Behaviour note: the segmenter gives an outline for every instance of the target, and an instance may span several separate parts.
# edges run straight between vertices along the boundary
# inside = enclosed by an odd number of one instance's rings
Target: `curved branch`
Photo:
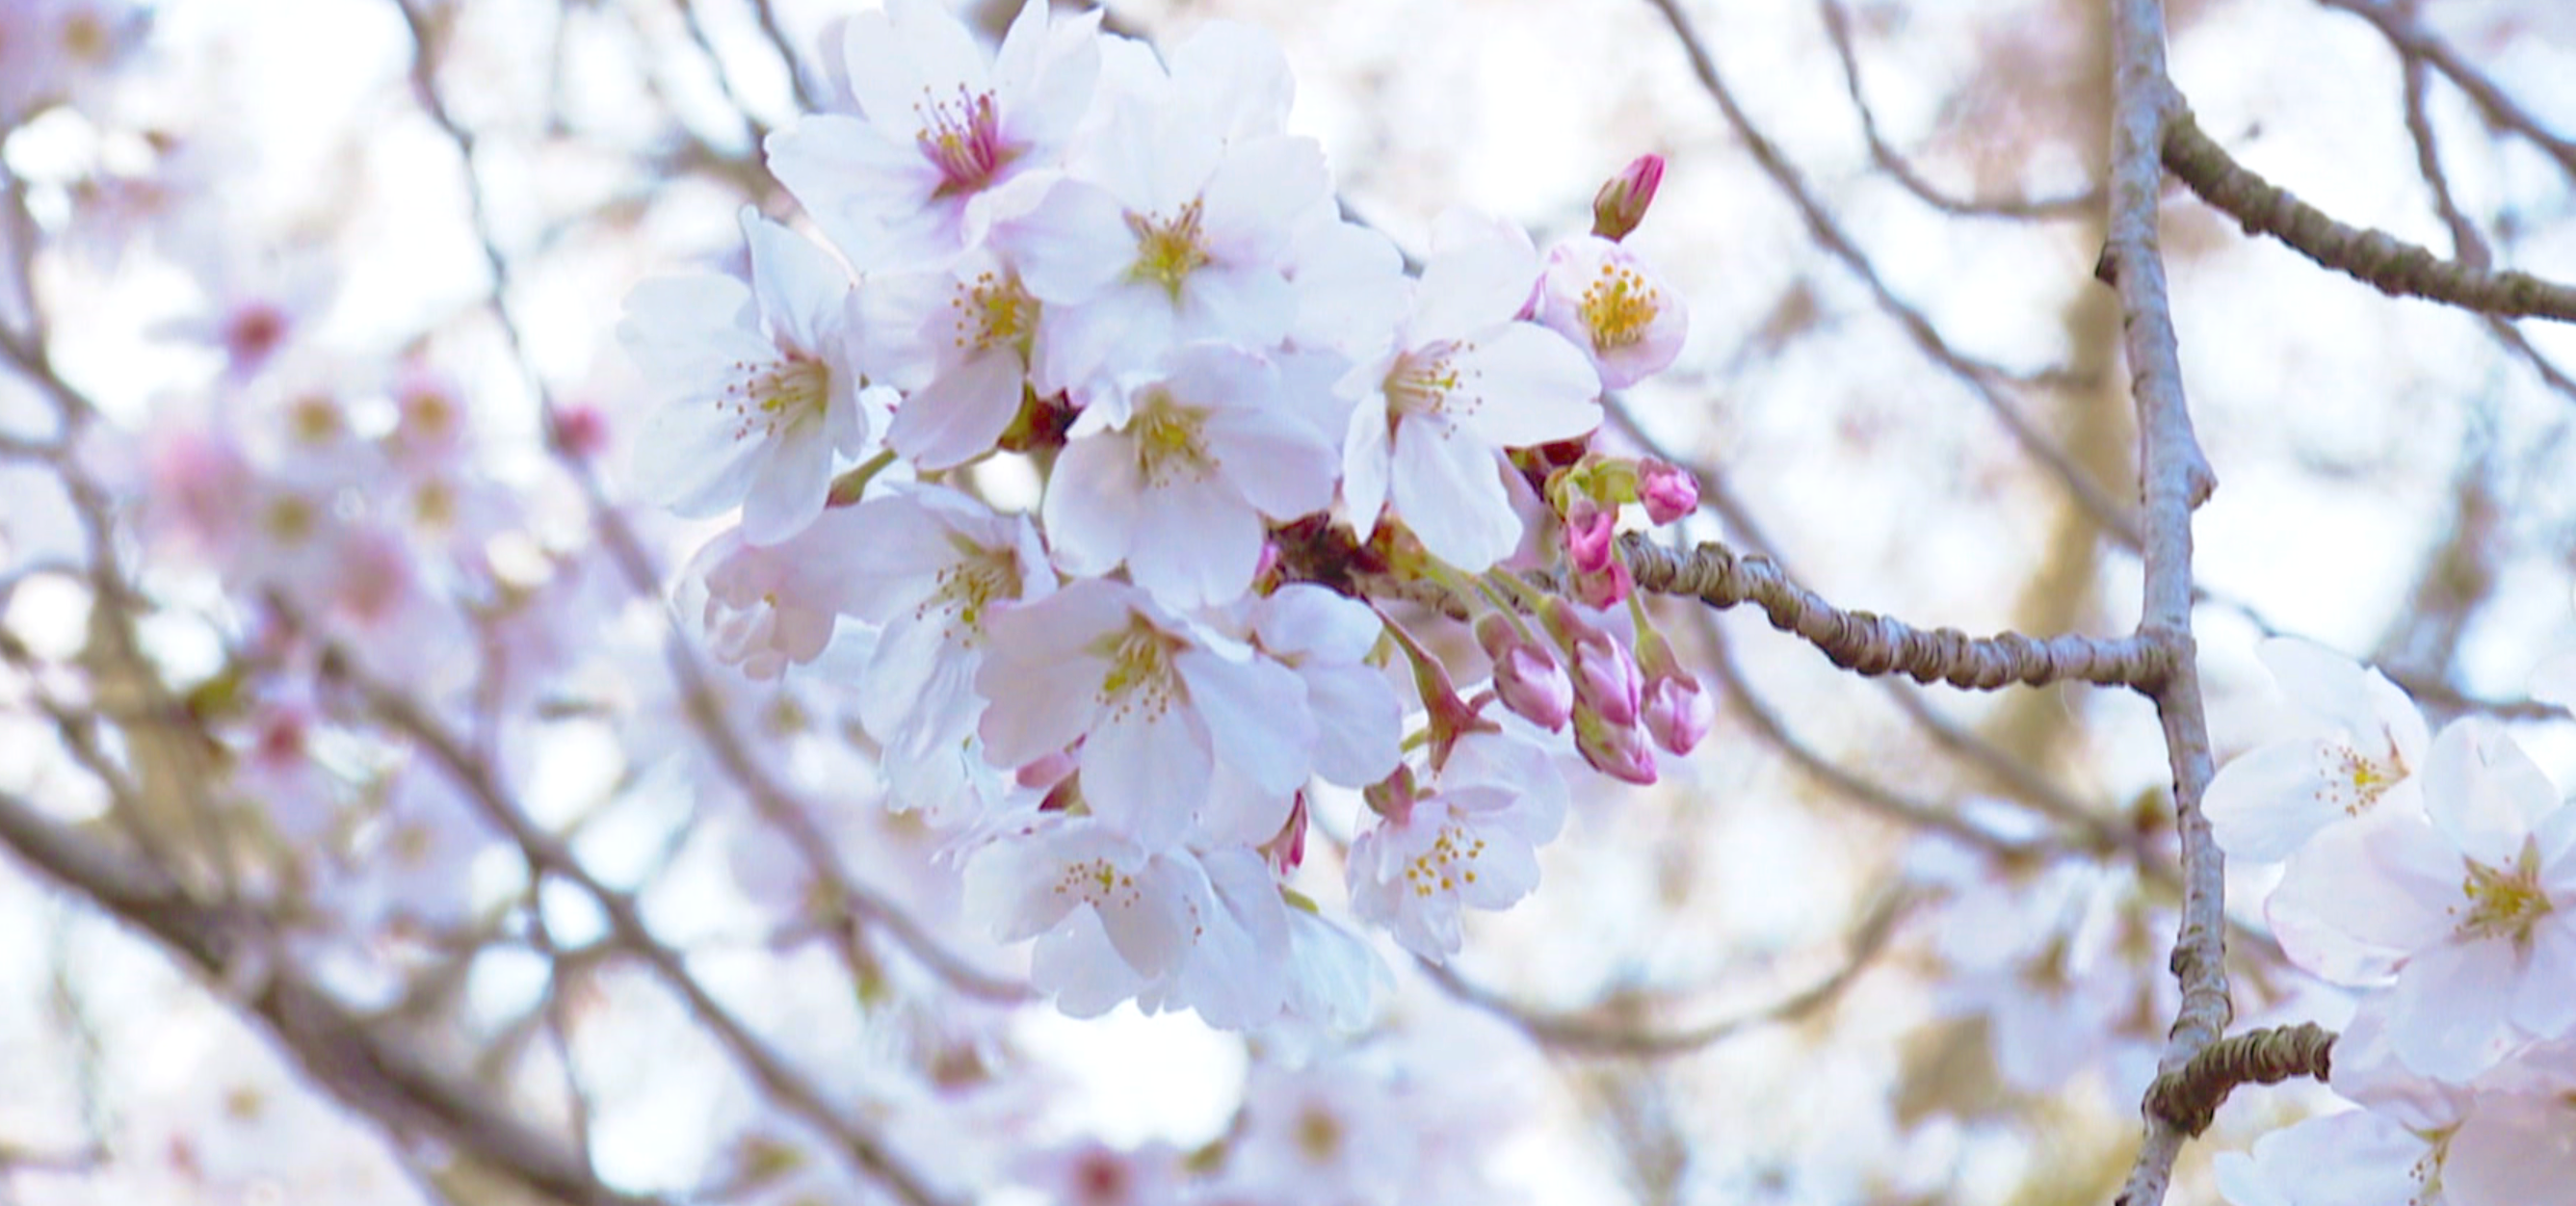
[[[2166,126],[2161,147],[2161,162],[2207,203],[2237,219],[2248,233],[2268,234],[2322,266],[2358,279],[2392,296],[2412,296],[2498,317],[2539,317],[2576,323],[2576,289],[2517,271],[2490,272],[2459,261],[2443,259],[2424,248],[2377,231],[2342,224],[2242,166],[2197,127],[2188,112],[2177,112]]]
[[[1862,133],[1874,162],[1910,194],[1939,212],[1957,216],[2017,220],[2064,220],[2090,216],[2103,202],[2099,188],[2065,196],[2030,199],[1975,200],[1951,197],[1921,176],[1911,163],[1883,139],[1874,111],[1865,98],[1848,12],[1838,0],[1819,0],[1827,35],[1840,63],[1847,93],[1861,122]]]
[[[2324,1082],[2329,1078],[2335,1034],[2309,1022],[2296,1026],[2250,1031],[2211,1044],[2178,1071],[2160,1075],[2148,1089],[2146,1105],[2151,1114],[2195,1137],[2204,1131],[2233,1089],[2246,1084],[2273,1084],[2300,1076]]]
[[[2417,25],[2395,6],[2375,0],[2317,0],[2322,6],[2350,13],[2370,23],[2405,60],[2424,62],[2453,82],[2493,125],[2520,135],[2552,158],[2571,179],[2576,181],[2576,142],[2553,133],[2490,79],[2435,36]]]
[[[2152,690],[2171,673],[2170,657],[2160,644],[2143,636],[2113,639],[2066,635],[2042,639],[2012,632],[1976,638],[1947,627],[1924,631],[1896,619],[1864,611],[1844,611],[1794,583],[1767,557],[1740,557],[1721,543],[1703,542],[1686,555],[1665,549],[1632,532],[1621,539],[1620,548],[1640,590],[1693,597],[1720,610],[1750,601],[1761,607],[1775,627],[1804,637],[1837,666],[1865,676],[1900,674],[1924,683],[1943,682],[1965,689],[1990,690],[2017,683],[2038,687],[2068,680]]]

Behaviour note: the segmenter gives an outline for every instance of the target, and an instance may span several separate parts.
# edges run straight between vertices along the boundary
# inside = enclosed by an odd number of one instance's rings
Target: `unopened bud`
[[[1615,510],[1601,506],[1588,496],[1579,496],[1568,506],[1563,523],[1563,535],[1568,558],[1577,574],[1598,574],[1606,571],[1612,559],[1612,548],[1616,527]]]
[[[1588,574],[1578,571],[1571,575],[1567,588],[1573,598],[1587,606],[1599,609],[1607,609],[1626,601],[1634,588],[1633,575],[1623,561],[1612,558],[1604,572]]]
[[[1550,732],[1561,730],[1570,717],[1575,692],[1569,675],[1546,645],[1529,639],[1501,613],[1490,613],[1478,622],[1476,632],[1480,644],[1492,660],[1494,692],[1506,708]]]
[[[1570,675],[1575,688],[1578,709],[1597,712],[1619,727],[1634,725],[1638,717],[1641,683],[1637,664],[1627,645],[1561,600],[1551,599],[1542,617],[1571,660]]]
[[[1645,687],[1640,722],[1658,746],[1677,756],[1688,754],[1713,728],[1715,720],[1714,703],[1693,676],[1682,675],[1653,679]]]
[[[1619,174],[1604,184],[1596,195],[1593,207],[1595,236],[1616,242],[1634,231],[1642,221],[1659,187],[1666,163],[1660,155],[1649,154],[1638,157]]]
[[[1639,461],[1637,492],[1648,513],[1651,522],[1657,525],[1673,523],[1695,512],[1699,501],[1697,482],[1690,473],[1665,461],[1650,457]]]
[[[1641,786],[1656,783],[1658,776],[1653,754],[1636,724],[1614,724],[1591,708],[1577,706],[1573,719],[1577,748],[1586,762],[1597,770],[1625,782]]]

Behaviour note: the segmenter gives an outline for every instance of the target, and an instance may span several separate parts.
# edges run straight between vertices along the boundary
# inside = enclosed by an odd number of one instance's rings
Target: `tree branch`
[[[350,686],[373,714],[417,743],[486,817],[518,846],[535,873],[559,875],[591,897],[606,917],[615,942],[641,959],[756,1081],[784,1107],[830,1137],[852,1170],[881,1184],[909,1206],[937,1206],[945,1200],[868,1125],[835,1107],[826,1094],[724,1007],[691,975],[679,954],[652,934],[632,896],[601,883],[563,842],[537,824],[457,738],[406,695],[367,678],[336,648],[325,648],[320,669],[322,679]]]
[[[2236,1087],[2248,1084],[2273,1084],[2296,1077],[2308,1077],[2322,1082],[2328,1079],[2335,1035],[2310,1022],[2302,1025],[2245,1032],[2209,1045],[2179,1071],[2162,1074],[2149,1087],[2145,1104],[2150,1114],[2194,1137],[2207,1129],[2216,1111]]]
[[[116,853],[44,816],[29,801],[0,790],[0,841],[37,870],[152,937],[194,966],[212,986],[257,1018],[309,1077],[345,1105],[393,1130],[416,1130],[542,1194],[580,1206],[637,1206],[662,1200],[632,1195],[607,1187],[561,1144],[496,1109],[488,1091],[448,1075],[436,1063],[357,1018],[276,953],[286,942],[252,909],[214,909],[192,898],[161,869]]]
[[[2239,164],[2200,130],[2187,112],[2176,112],[2165,128],[2161,161],[2207,203],[2237,219],[2248,233],[2269,234],[2319,265],[2363,281],[2392,296],[2412,296],[2498,317],[2540,317],[2576,323],[2576,289],[2517,271],[2489,272],[2462,262],[2442,259],[2424,248],[2377,231],[2342,224]]]
[[[1896,619],[1864,611],[1843,611],[1794,583],[1767,557],[1740,557],[1720,542],[1703,542],[1687,554],[1675,553],[1633,533],[1622,536],[1619,548],[1641,591],[1694,597],[1719,610],[1750,601],[1761,607],[1775,627],[1806,639],[1838,667],[1866,676],[1900,674],[1924,683],[1941,682],[1965,689],[1992,690],[2017,683],[2037,687],[2070,680],[2151,690],[2171,671],[2166,649],[2145,635],[2114,639],[2064,635],[2043,639],[2012,632],[1977,638],[1947,627],[1924,631]]]
[[[2160,1072],[2176,1072],[2223,1034],[2233,1012],[2225,966],[2224,862],[2200,805],[2214,766],[2198,678],[2191,612],[2194,593],[2192,512],[2215,489],[2215,476],[2197,443],[2188,410],[2158,239],[2160,156],[2170,124],[2184,115],[2184,104],[2165,71],[2165,18],[2160,0],[2110,0],[2115,92],[2111,136],[2111,199],[2106,244],[2096,271],[2119,295],[2140,435],[2144,584],[2138,635],[2165,646],[2171,670],[2149,692],[2158,712],[2171,771],[2183,880],[2179,930],[2170,961],[2183,997],[2159,1064]],[[2186,1133],[2161,1115],[2149,1112],[2144,1140],[2118,1199],[2119,1206],[2159,1206]]]

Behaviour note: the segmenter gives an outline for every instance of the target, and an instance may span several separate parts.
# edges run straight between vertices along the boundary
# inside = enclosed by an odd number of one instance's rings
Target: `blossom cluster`
[[[664,400],[638,441],[638,485],[685,517],[739,516],[685,571],[685,617],[722,660],[757,678],[807,673],[837,640],[869,643],[855,710],[881,753],[891,801],[952,835],[970,904],[1003,940],[1034,939],[1033,980],[1069,1013],[1189,1007],[1217,1026],[1362,1021],[1383,970],[1370,948],[1296,887],[1320,786],[1356,793],[1369,811],[1344,860],[1351,910],[1429,960],[1460,950],[1464,908],[1503,909],[1528,894],[1566,806],[1560,765],[1577,759],[1631,783],[1656,779],[1655,752],[1686,753],[1712,726],[1712,704],[1634,599],[1611,537],[1623,505],[1669,523],[1697,506],[1687,474],[1593,449],[1602,395],[1670,364],[1686,330],[1683,304],[1623,242],[1653,197],[1661,161],[1645,158],[1603,189],[1593,229],[1541,252],[1519,227],[1460,209],[1441,216],[1417,273],[1388,237],[1343,218],[1320,146],[1285,130],[1292,84],[1283,53],[1258,30],[1214,22],[1163,54],[1031,0],[993,50],[929,0],[898,0],[840,26],[828,52],[836,103],[770,137],[766,158],[822,241],[746,209],[749,281],[705,275],[647,281],[630,295],[621,336]],[[1485,659],[1455,671],[1434,648],[1441,613],[1467,619]],[[1009,464],[1038,478],[1033,507],[1009,505]]]
[[[2221,1155],[2221,1186],[2239,1206],[2327,1202],[2450,1203],[2454,1206],[2576,1203],[2576,992],[2576,807],[2507,730],[2483,717],[2456,719],[2435,734],[2404,692],[2385,677],[2302,641],[2273,639],[2260,654],[2306,722],[2302,732],[2253,750],[2225,766],[2210,786],[2206,810],[2223,852],[2256,863],[2287,862],[2265,914],[2287,958],[2303,970],[2359,993],[2356,1015],[2333,1047],[2331,1086],[2363,1109],[2313,1119],[2263,1137],[2248,1155]]]

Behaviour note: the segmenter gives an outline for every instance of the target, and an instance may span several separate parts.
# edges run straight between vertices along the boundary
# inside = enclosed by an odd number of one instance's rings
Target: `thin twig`
[[[1698,1051],[1756,1027],[1800,1020],[1827,1006],[1855,981],[1884,948],[1911,901],[1903,893],[1890,893],[1876,902],[1846,939],[1844,960],[1817,982],[1770,1004],[1702,1024],[1675,1030],[1659,1030],[1630,1021],[1591,1016],[1598,1011],[1556,1013],[1534,1009],[1471,981],[1444,964],[1416,959],[1421,969],[1432,982],[1459,1001],[1506,1021],[1543,1048],[1574,1055],[1649,1059],[1666,1058]]]
[[[556,875],[579,888],[600,907],[618,944],[641,959],[665,985],[679,995],[695,1019],[784,1107],[835,1140],[836,1149],[857,1173],[881,1184],[910,1206],[932,1206],[945,1200],[911,1166],[896,1155],[874,1128],[836,1108],[824,1091],[726,1009],[689,972],[680,955],[653,935],[633,897],[599,881],[562,841],[538,825],[459,741],[406,694],[367,678],[337,648],[325,648],[321,669],[323,677],[352,687],[372,714],[416,743],[468,797],[487,820],[510,838],[536,873]]]
[[[1921,176],[1912,163],[1885,141],[1865,95],[1847,11],[1838,0],[1819,0],[1826,31],[1842,68],[1847,93],[1859,117],[1872,160],[1909,193],[1937,211],[1955,216],[2020,220],[2062,220],[2089,217],[2101,207],[2103,195],[2098,187],[2075,194],[2048,198],[1964,199],[1950,196]]]
[[[2004,391],[2010,376],[1998,368],[1957,351],[1921,311],[1895,294],[1868,258],[1823,205],[1795,166],[1751,121],[1716,68],[1715,61],[1678,0],[1648,0],[1666,17],[1684,48],[1694,72],[1756,164],[1797,209],[1817,244],[1863,282],[1877,303],[1937,365],[1969,387],[2026,452],[2046,465],[2071,493],[2086,513],[2123,545],[2136,549],[2140,539],[2135,517],[2065,451],[2044,434]]]
[[[2554,133],[2477,68],[2459,56],[2449,45],[2418,25],[2396,6],[2376,0],[2317,0],[2322,6],[2350,13],[2370,23],[2403,57],[2427,63],[2459,87],[2493,125],[2524,137],[2555,161],[2571,180],[2576,180],[2576,142]]]

